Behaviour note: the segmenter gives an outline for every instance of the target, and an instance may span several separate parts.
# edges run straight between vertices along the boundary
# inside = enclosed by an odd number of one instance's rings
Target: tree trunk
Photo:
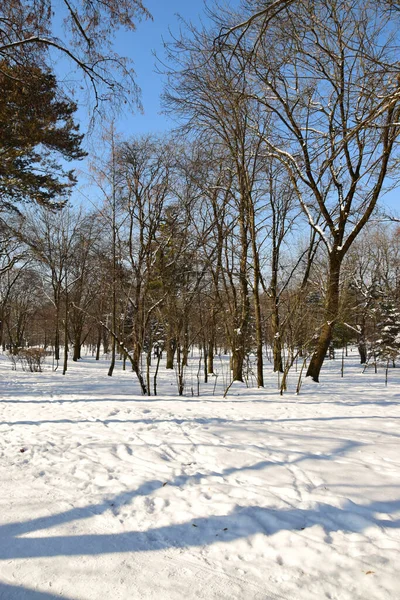
[[[173,369],[174,367],[174,359],[176,348],[176,341],[175,339],[171,339],[167,341],[166,350],[167,356],[166,365],[166,369]]]
[[[4,352],[5,348],[4,331],[4,312],[2,312],[0,318],[0,344],[2,347]]]
[[[189,345],[189,341],[188,324],[185,318],[184,334],[183,349],[182,362],[182,366],[187,367],[188,365]]]
[[[57,304],[56,313],[56,328],[55,333],[54,348],[55,360],[58,362],[60,359],[60,338],[59,317],[59,307]]]
[[[203,340],[202,348],[202,352],[204,360],[204,383],[208,383],[208,370],[207,365],[208,349],[206,341]],[[200,357],[200,363],[201,361],[201,355]],[[200,367],[199,365],[199,369],[200,371]]]
[[[247,228],[245,220],[246,215],[245,210],[245,201],[243,194],[240,205],[240,216],[239,221],[241,250],[239,275],[240,289],[240,304],[239,327],[236,326],[233,336],[232,359],[232,371],[233,381],[238,381],[243,382],[243,365],[246,354],[246,346],[247,336],[250,314],[250,306],[248,288],[247,270],[248,248],[248,237]]]
[[[272,303],[272,311],[271,320],[273,339],[272,345],[273,351],[273,356],[274,372],[278,372],[283,373],[282,342],[280,328],[279,302],[278,287],[279,250],[277,244],[276,235],[274,232],[274,243],[272,255],[272,268],[271,277],[270,292]],[[273,228],[275,232],[276,228],[275,219],[274,215],[274,224]]]
[[[103,346],[103,350],[104,354],[108,354],[109,352],[109,333],[105,327],[103,325],[102,328]]]
[[[150,396],[151,394],[151,390],[150,373],[151,361],[152,349],[150,344],[146,356],[146,375],[147,395]]]
[[[108,372],[108,376],[112,377],[115,366],[116,358],[116,346],[117,324],[117,297],[116,286],[117,264],[117,258],[116,243],[117,239],[116,220],[116,186],[115,182],[116,166],[114,135],[114,126],[113,122],[111,128],[112,178],[112,261],[112,322],[111,327],[113,332],[111,354],[111,360]]]
[[[208,374],[213,374],[214,372],[214,340],[211,338],[208,343],[207,354],[207,370]]]
[[[98,334],[96,346],[96,356],[95,360],[98,361],[100,360],[100,356],[101,342],[102,327],[100,326],[98,330]]]
[[[135,342],[133,349],[133,358],[131,359],[132,369],[135,373],[139,381],[143,395],[148,395],[148,392],[146,382],[143,376],[140,364],[141,355],[142,351],[142,347],[139,342]],[[128,357],[129,359],[129,354]]]
[[[272,323],[273,341],[273,358],[274,372],[279,372],[283,373],[282,345],[282,341],[279,329],[280,329],[280,323],[279,314],[278,303],[276,298],[273,299],[274,305],[274,309],[271,318]]]
[[[81,337],[82,332],[80,330],[75,332],[74,346],[73,355],[73,361],[76,362],[80,359],[81,359],[81,348],[82,344]]]
[[[180,344],[178,344],[177,347],[177,367],[178,371],[177,375],[178,385],[178,392],[179,396],[183,396],[184,388],[184,365],[183,365],[181,349]]]
[[[365,341],[366,340],[360,340],[358,344],[358,349],[360,356],[360,364],[366,364],[367,360],[367,347]]]
[[[363,319],[362,324],[360,328],[360,334],[358,342],[358,349],[360,357],[360,364],[366,364],[367,360],[367,346],[365,338],[365,319]]]
[[[256,340],[257,371],[257,387],[264,387],[263,370],[263,342],[262,329],[261,308],[259,290],[259,284],[260,278],[258,254],[255,242],[253,245],[254,275],[254,290],[253,295],[255,320]]]
[[[66,292],[65,309],[64,333],[64,356],[63,371],[63,375],[65,375],[67,371],[68,359],[68,292]],[[67,283],[66,281],[66,285],[67,287]]]
[[[235,336],[234,342],[232,350],[231,364],[232,370],[232,375],[233,381],[237,381],[244,382],[243,373],[243,365],[245,356],[243,335],[239,334],[240,335]]]
[[[325,321],[322,327],[315,351],[312,356],[307,372],[306,376],[312,378],[314,382],[319,382],[319,375],[332,338],[333,329],[338,315],[340,291],[339,286],[341,259],[334,250],[331,254],[329,263],[328,284],[325,306]]]
[[[254,204],[250,193],[249,192],[247,205],[249,216],[250,229],[253,260],[254,275],[253,282],[254,287],[253,291],[254,313],[255,319],[256,341],[257,371],[257,387],[264,387],[263,370],[263,341],[262,328],[261,309],[259,289],[260,287],[260,268],[259,253],[257,245],[257,230],[256,225]]]

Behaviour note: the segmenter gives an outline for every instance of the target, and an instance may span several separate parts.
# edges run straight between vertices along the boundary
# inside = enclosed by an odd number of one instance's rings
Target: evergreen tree
[[[76,181],[72,170],[65,169],[65,162],[84,157],[85,153],[81,148],[82,136],[78,132],[78,126],[74,123],[73,116],[76,110],[76,104],[65,98],[61,98],[55,77],[51,72],[43,70],[34,65],[12,66],[3,61],[0,65],[0,156],[0,209],[15,208],[15,204],[22,201],[33,201],[41,205],[57,207],[65,203],[69,191]]]
[[[389,363],[391,361],[395,367],[395,361],[400,354],[400,313],[395,307],[392,301],[388,300],[382,302],[380,311],[381,315],[381,320],[378,324],[378,328],[380,337],[376,342],[375,347],[375,352],[376,358]]]

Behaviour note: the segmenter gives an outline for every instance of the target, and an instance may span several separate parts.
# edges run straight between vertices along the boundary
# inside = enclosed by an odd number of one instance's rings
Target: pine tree
[[[390,300],[386,300],[382,302],[380,310],[381,315],[381,319],[378,324],[379,338],[376,342],[375,347],[375,354],[377,359],[388,363],[392,362],[395,367],[395,361],[400,354],[400,312],[395,308],[394,303]]]
[[[73,116],[76,110],[76,104],[60,96],[55,76],[48,70],[43,70],[34,65],[12,66],[3,61],[0,65],[0,209],[15,208],[18,202],[33,201],[41,205],[56,207],[61,205],[66,201],[69,191],[76,181],[72,170],[64,169],[65,162],[84,157],[85,153],[81,148],[82,136],[78,132],[78,126],[74,123]]]

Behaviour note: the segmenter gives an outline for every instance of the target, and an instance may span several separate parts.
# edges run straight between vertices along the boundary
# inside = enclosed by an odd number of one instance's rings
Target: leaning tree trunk
[[[142,350],[142,343],[138,340],[133,343],[133,355],[131,359],[132,370],[134,371],[138,379],[143,395],[148,395],[148,391],[146,383],[141,368],[140,362]]]
[[[334,249],[331,254],[329,262],[328,284],[326,296],[324,322],[319,337],[316,348],[312,356],[307,372],[306,377],[310,376],[315,382],[319,382],[319,375],[327,352],[332,339],[333,329],[338,316],[339,306],[340,288],[339,284],[341,263],[342,259]]]

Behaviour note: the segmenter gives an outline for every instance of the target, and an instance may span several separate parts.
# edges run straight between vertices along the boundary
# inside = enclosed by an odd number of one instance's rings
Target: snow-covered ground
[[[290,391],[281,398],[276,390],[276,377],[270,374],[264,391],[233,386],[227,397],[212,395],[213,383],[208,384],[208,395],[177,397],[173,373],[161,373],[158,397],[142,397],[133,373],[117,370],[112,378],[107,377],[108,362],[86,358],[78,364],[71,363],[67,375],[47,369],[42,373],[14,372],[5,356],[0,359],[0,598],[24,600],[66,598],[70,600],[202,599],[257,600],[400,600],[400,369],[390,371],[388,388],[384,384],[384,372],[362,374],[355,353],[347,359],[344,379],[340,379],[340,361],[328,361],[319,386],[306,381],[299,396]]]

